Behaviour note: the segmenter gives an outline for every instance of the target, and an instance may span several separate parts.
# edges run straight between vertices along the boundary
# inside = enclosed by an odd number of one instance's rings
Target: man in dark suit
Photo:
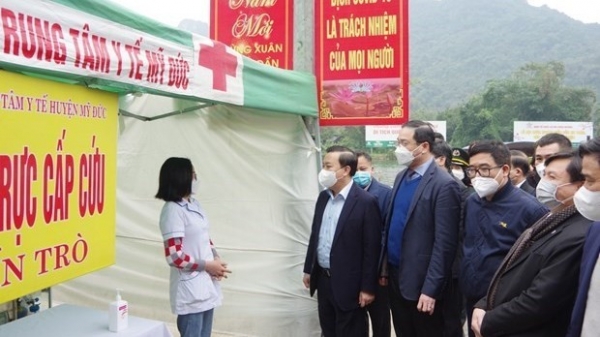
[[[464,309],[463,296],[458,285],[459,270],[462,250],[461,249],[462,240],[461,239],[463,231],[462,226],[462,215],[459,224],[459,239],[456,252],[456,256],[452,268],[452,279],[447,283],[443,301],[444,333],[444,337],[464,337],[463,328],[466,317]],[[453,149],[445,142],[441,142],[437,141],[432,148],[432,152],[439,167],[449,172],[458,183],[461,194],[461,210],[464,202],[469,195],[474,192],[473,187],[469,188],[464,184],[462,180],[455,176],[452,169]],[[463,173],[462,168],[459,172]]]
[[[494,140],[480,140],[472,143],[469,148],[470,164],[466,171],[468,176],[472,179],[473,186],[476,192],[467,199],[464,206],[464,240],[462,244],[463,253],[460,268],[459,283],[465,298],[465,309],[470,323],[474,304],[484,297],[494,273],[514,243],[524,230],[550,211],[532,196],[514,187],[509,181],[510,161],[510,154],[508,149],[502,141]],[[469,330],[469,336],[474,336],[473,332]]]
[[[457,247],[460,212],[460,191],[457,183],[450,175],[435,164],[431,149],[434,142],[434,132],[430,124],[420,121],[410,121],[402,126],[398,138],[398,146],[395,152],[399,165],[406,168],[397,175],[393,188],[390,209],[385,219],[384,247],[382,251],[382,275],[389,277],[390,304],[396,334],[400,336],[413,336],[434,337],[443,335],[444,326],[441,303],[446,283],[452,278],[451,270]]]
[[[377,266],[381,243],[381,217],[376,198],[353,183],[352,177],[357,170],[357,156],[347,147],[333,146],[328,149],[323,161],[323,168],[319,174],[319,181],[325,189],[317,199],[311,234],[305,261],[303,284],[310,289],[311,296],[318,290],[318,309],[320,325],[325,337],[363,337],[367,335],[367,320],[365,307],[373,301],[378,279]]]
[[[380,211],[383,219],[387,211],[391,196],[391,188],[379,182],[373,177],[374,169],[372,162],[372,158],[367,152],[357,152],[358,162],[358,167],[357,171],[353,177],[354,182],[359,186],[377,198]],[[389,299],[387,285],[380,284],[377,289],[375,299],[367,308],[372,324],[373,337],[390,337],[391,331]]]
[[[511,182],[515,187],[519,188],[528,193],[534,196],[536,195],[536,191],[535,187],[531,186],[527,180],[530,172],[530,165],[529,160],[525,153],[521,151],[515,150],[511,150],[510,153],[511,164],[509,176]]]
[[[574,198],[574,202],[581,214],[587,218],[597,222],[593,224],[586,236],[583,252],[578,290],[569,330],[567,337],[592,336],[597,336],[600,329],[600,224],[600,180],[600,138],[597,137],[580,145],[579,150],[579,155],[582,159],[582,172],[586,182]]]
[[[575,303],[572,314],[571,321],[567,337],[577,337],[582,336],[584,318],[591,320],[598,316],[600,312],[590,307],[599,304],[591,301],[588,309],[588,297],[590,290],[600,293],[600,284],[596,283],[592,284],[592,276],[600,271],[600,261],[599,257],[600,251],[600,222],[595,222],[591,227],[587,235],[583,250],[578,290]],[[598,326],[588,328],[589,335],[593,335],[599,331]]]
[[[577,289],[577,284],[584,241],[591,222],[582,215],[574,204],[573,197],[584,183],[580,159],[571,153],[560,153],[545,159],[545,178],[557,187],[555,197],[560,204],[522,233],[503,260],[491,281],[485,297],[476,303],[472,318],[472,329],[476,337],[511,336],[548,337],[562,337],[566,334]]]

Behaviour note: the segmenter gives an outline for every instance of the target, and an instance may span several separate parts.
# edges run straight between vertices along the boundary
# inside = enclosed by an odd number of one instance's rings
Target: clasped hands
[[[227,273],[232,273],[230,272],[232,271],[227,268],[227,263],[217,258],[217,259],[210,261],[206,261],[206,264],[205,269],[213,279],[215,279],[219,281],[223,279],[223,278],[227,278]]]

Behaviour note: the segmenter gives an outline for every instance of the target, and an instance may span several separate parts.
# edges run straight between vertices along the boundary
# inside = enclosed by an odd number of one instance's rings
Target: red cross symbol
[[[236,71],[238,63],[236,56],[229,53],[227,51],[224,44],[215,42],[215,46],[200,44],[199,61],[198,59],[199,65],[212,70],[213,74],[213,89],[221,91],[227,91],[226,75],[236,77]]]

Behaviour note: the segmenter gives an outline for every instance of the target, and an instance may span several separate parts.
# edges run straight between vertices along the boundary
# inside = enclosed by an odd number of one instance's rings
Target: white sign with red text
[[[593,137],[593,122],[551,122],[529,121],[516,121],[514,124],[514,135],[513,139],[515,142],[520,141],[530,141],[535,142],[544,135],[550,133],[559,133],[564,135],[574,143],[580,143],[585,141],[589,138]]]
[[[365,128],[365,139],[368,147],[396,147],[397,139],[402,125],[367,125]],[[426,121],[433,126],[434,131],[441,133],[446,138],[446,121]]]
[[[31,1],[0,1],[0,62],[4,62],[51,71],[102,79],[179,95],[201,98],[240,105],[243,104],[242,57],[229,48],[205,37],[194,37],[194,46],[181,44],[96,16],[48,0],[39,0],[33,6]]]

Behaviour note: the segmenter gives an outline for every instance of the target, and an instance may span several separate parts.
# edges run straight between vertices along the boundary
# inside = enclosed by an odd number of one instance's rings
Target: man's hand
[[[359,303],[360,307],[364,307],[372,303],[375,298],[376,297],[372,294],[362,291],[361,291],[359,295]]]
[[[475,308],[472,315],[471,329],[472,329],[476,337],[482,337],[481,331],[481,327],[484,317],[486,313],[483,309]]]
[[[421,294],[418,301],[417,306],[417,310],[424,313],[429,313],[427,314],[432,315],[435,309],[435,304],[436,300],[424,294]]]
[[[306,289],[307,287],[307,290],[310,286],[310,274],[305,273],[303,277],[303,283]]]

